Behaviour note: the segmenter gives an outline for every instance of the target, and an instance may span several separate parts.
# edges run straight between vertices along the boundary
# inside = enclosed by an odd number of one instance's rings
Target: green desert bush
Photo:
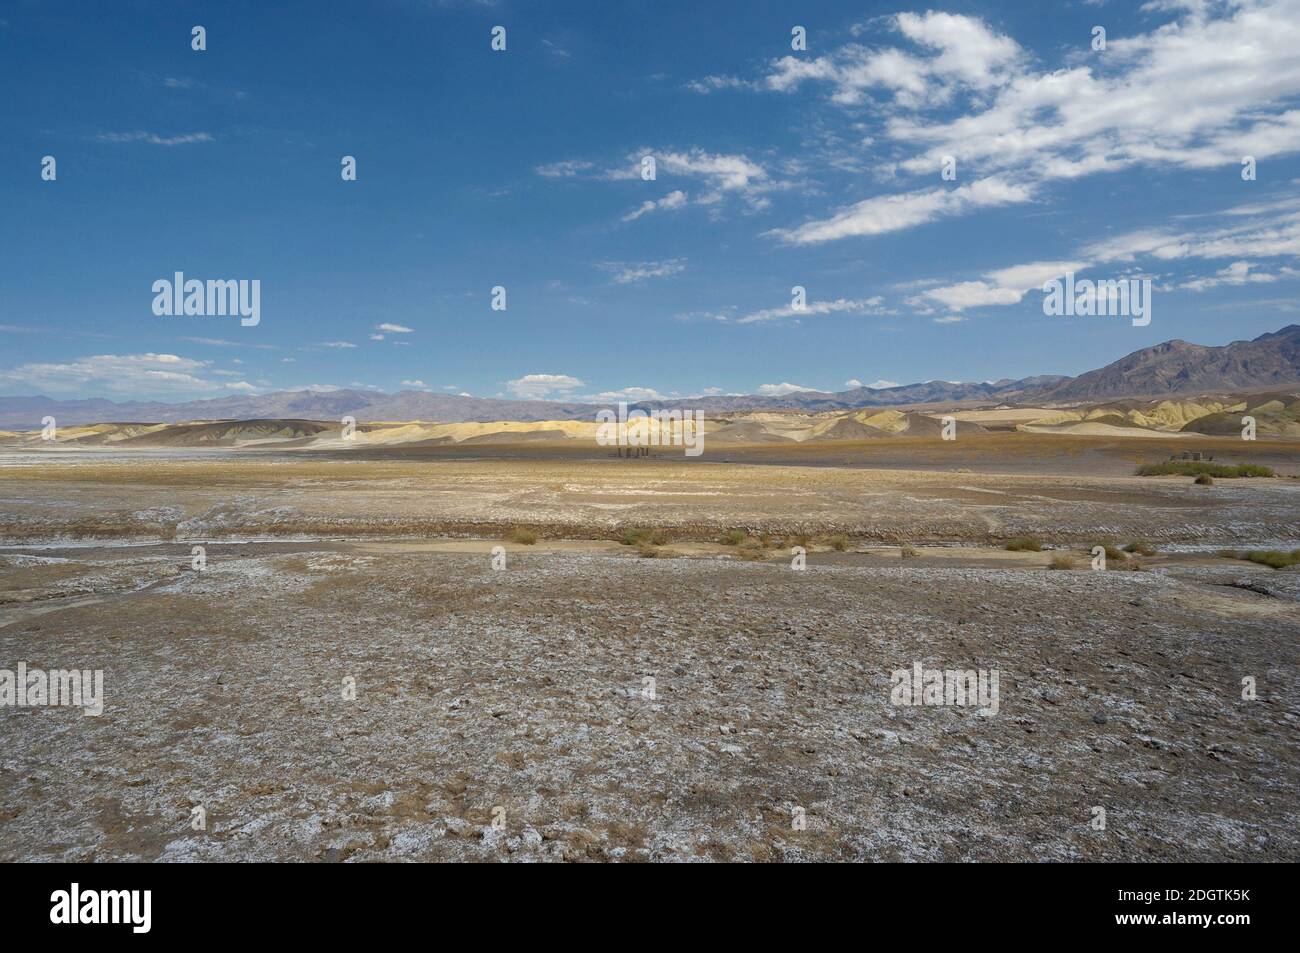
[[[739,529],[732,529],[724,532],[720,537],[718,541],[720,544],[730,546],[737,546],[748,539],[748,534],[745,530]]]
[[[1198,476],[1203,475],[1218,478],[1263,477],[1274,477],[1276,472],[1270,467],[1252,464],[1228,465],[1194,461],[1167,461],[1162,463],[1142,465],[1138,467],[1137,474],[1142,476],[1171,475]]]
[[[1271,550],[1254,550],[1248,551],[1222,550],[1219,554],[1228,558],[1249,561],[1276,569],[1281,569],[1300,564],[1300,548],[1291,551]]]
[[[1009,551],[1024,552],[1036,552],[1041,551],[1043,547],[1041,541],[1034,537],[1026,536],[1013,538],[1005,544],[1005,549]]]

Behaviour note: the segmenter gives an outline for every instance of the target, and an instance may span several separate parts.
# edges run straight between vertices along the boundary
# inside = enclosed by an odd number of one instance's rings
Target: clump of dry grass
[[[920,556],[919,550],[907,543],[902,543],[900,546],[900,557],[904,559],[911,558],[915,558]]]
[[[1043,546],[1040,540],[1035,537],[1029,536],[1021,536],[1009,540],[1005,545],[1005,549],[1009,551],[1022,552],[1037,552],[1042,551]]]
[[[1073,555],[1069,553],[1055,553],[1050,559],[1048,568],[1052,570],[1070,570],[1075,568],[1075,560]]]
[[[726,531],[719,537],[718,542],[723,545],[732,546],[737,546],[749,539],[748,533],[744,530],[740,529],[732,529]]]
[[[1102,547],[1107,561],[1124,561],[1127,557],[1123,550],[1112,540],[1105,540],[1094,544]]]
[[[848,537],[843,534],[836,534],[829,538],[828,543],[833,550],[838,552],[842,552],[846,550],[848,546]]]
[[[625,545],[638,545],[645,544],[657,546],[663,545],[669,541],[668,533],[662,529],[642,528],[632,528],[622,531],[621,542]]]
[[[1153,545],[1143,540],[1136,540],[1127,544],[1124,548],[1126,552],[1138,555],[1149,556],[1156,554],[1157,550]]]
[[[516,528],[509,533],[506,538],[509,542],[525,545],[532,545],[536,543],[537,539],[537,535],[533,532],[529,530],[521,528]]]

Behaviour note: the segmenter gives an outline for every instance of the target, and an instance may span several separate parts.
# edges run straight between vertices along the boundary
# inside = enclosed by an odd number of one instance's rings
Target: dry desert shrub
[[[1011,539],[1005,545],[1005,549],[1009,551],[1024,552],[1038,552],[1043,550],[1042,542],[1035,537],[1029,536],[1023,536]]]

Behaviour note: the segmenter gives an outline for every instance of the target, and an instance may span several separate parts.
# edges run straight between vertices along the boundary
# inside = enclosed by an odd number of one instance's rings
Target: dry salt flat
[[[1292,587],[1262,592],[1230,583],[1293,576],[1251,567],[1204,570],[1175,563],[1150,572],[1048,571],[1027,565],[934,567],[815,549],[802,573],[782,559],[748,562],[706,551],[688,558],[641,559],[622,551],[509,551],[505,570],[493,570],[487,540],[481,552],[434,552],[397,544],[313,543],[211,548],[206,571],[192,571],[186,546],[33,550],[0,566],[0,664],[104,669],[105,713],[96,719],[68,709],[0,709],[0,859],[5,860],[1007,860],[1300,860],[1300,724],[1295,707],[1300,616]],[[998,714],[985,718],[973,708],[891,705],[891,671],[923,666],[1000,672]],[[1257,698],[1241,698],[1245,676],[1256,679]],[[1095,807],[1106,809],[1106,830],[1094,830]],[[194,807],[206,812],[206,829],[193,829]]]

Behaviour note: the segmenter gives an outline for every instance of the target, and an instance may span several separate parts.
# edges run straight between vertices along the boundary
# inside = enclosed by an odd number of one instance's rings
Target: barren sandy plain
[[[669,452],[627,461],[557,443],[330,453],[116,451],[0,454],[0,667],[104,669],[105,713],[95,718],[67,708],[0,708],[0,860],[1220,860],[1300,860],[1300,573],[1216,556],[1218,548],[1300,547],[1300,456],[1295,443],[1204,438],[1224,462],[1268,462],[1282,475],[1195,486],[1188,477],[1133,477],[1134,463],[1168,456],[1163,440],[987,433],[949,444],[922,438],[815,446],[731,446],[693,462]],[[914,665],[1000,672],[1000,709],[987,718],[972,708],[891,705],[891,672]],[[1141,539],[1159,552],[1087,568],[1091,545]],[[624,529],[662,527],[662,546],[621,544]],[[1038,535],[1049,552],[1007,552],[1005,540]],[[1051,571],[1048,560],[1068,550],[1079,568]],[[792,569],[791,546],[807,548],[807,570]],[[192,546],[206,547],[206,569],[192,569]],[[749,534],[738,546],[718,542],[732,528]],[[537,537],[531,545],[505,539],[523,529]]]

